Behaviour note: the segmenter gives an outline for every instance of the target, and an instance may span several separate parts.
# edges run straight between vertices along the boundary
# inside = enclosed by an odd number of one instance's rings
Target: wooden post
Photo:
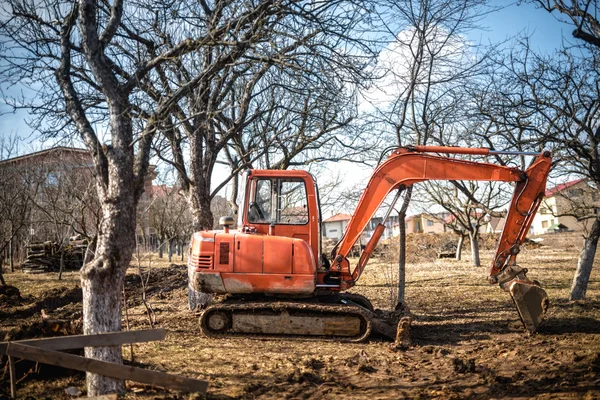
[[[14,363],[14,358],[10,356],[8,356],[9,367],[10,381],[10,385],[11,397],[12,399],[16,399],[16,377]]]

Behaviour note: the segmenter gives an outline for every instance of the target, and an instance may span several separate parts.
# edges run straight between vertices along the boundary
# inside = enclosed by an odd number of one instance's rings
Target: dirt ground
[[[482,251],[483,268],[470,267],[468,250],[462,262],[442,259],[413,263],[407,266],[406,301],[415,318],[412,330],[413,346],[404,351],[392,350],[389,342],[377,340],[356,344],[315,341],[214,340],[202,337],[197,326],[198,315],[187,310],[186,268],[183,263],[172,265],[148,256],[142,262],[149,274],[147,299],[156,316],[156,326],[165,328],[169,332],[165,341],[133,345],[134,361],[144,367],[210,381],[208,399],[395,399],[399,398],[482,399],[600,399],[600,263],[597,258],[585,301],[569,302],[567,298],[577,260],[581,237],[574,233],[545,236],[541,247],[531,246],[519,255],[520,264],[529,269],[529,277],[540,281],[551,299],[551,307],[539,333],[530,336],[524,332],[508,294],[487,283],[486,277],[492,251]],[[6,281],[20,290],[21,299],[0,298],[0,338],[18,339],[20,335],[44,333],[43,321],[69,318],[72,323],[62,329],[77,332],[80,308],[74,288],[79,280],[77,272],[68,272],[60,282],[54,274],[30,275],[5,272]],[[20,398],[71,398],[64,389],[74,387],[85,393],[84,375],[79,373],[63,374],[48,366],[27,366],[22,364],[17,390]],[[369,297],[377,308],[389,308],[393,300],[394,262],[374,259],[353,291]],[[150,326],[147,311],[141,300],[141,281],[135,268],[131,268],[126,281],[129,329],[146,329]],[[201,398],[128,382],[127,399],[192,399]],[[8,373],[0,369],[0,399],[8,392]],[[130,346],[124,346],[124,359],[131,359]],[[429,246],[419,239],[415,252]],[[23,326],[37,325],[25,333]]]

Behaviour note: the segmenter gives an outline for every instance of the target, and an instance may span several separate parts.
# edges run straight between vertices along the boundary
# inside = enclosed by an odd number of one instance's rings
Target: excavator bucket
[[[537,284],[530,282],[515,280],[509,283],[508,290],[513,300],[525,328],[531,333],[535,332],[543,319],[546,313],[549,303],[547,293]]]

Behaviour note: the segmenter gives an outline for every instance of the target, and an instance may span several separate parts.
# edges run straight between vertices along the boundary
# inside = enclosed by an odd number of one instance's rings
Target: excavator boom
[[[341,239],[336,245],[332,253],[333,263],[331,271],[339,276],[341,287],[345,289],[353,286],[361,274],[384,228],[383,223],[378,226],[355,267],[351,268],[347,256],[369,222],[388,194],[394,190],[402,190],[415,183],[430,180],[463,180],[515,182],[515,190],[490,271],[490,283],[499,283],[502,288],[510,293],[525,327],[531,332],[536,330],[546,311],[548,300],[545,291],[526,277],[526,270],[516,265],[516,257],[527,234],[545,191],[546,180],[551,166],[550,152],[534,153],[538,156],[525,172],[517,168],[439,156],[431,153],[486,155],[494,153],[489,149],[444,147],[440,146],[414,146],[406,148],[398,148],[374,172]]]

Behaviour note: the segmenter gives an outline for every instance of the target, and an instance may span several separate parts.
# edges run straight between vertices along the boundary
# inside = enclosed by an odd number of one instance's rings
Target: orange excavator
[[[375,169],[341,238],[335,246],[329,259],[321,251],[321,218],[317,185],[310,173],[298,170],[250,170],[245,173],[245,199],[240,212],[237,230],[230,230],[234,218],[221,217],[222,231],[203,231],[194,233],[191,241],[188,268],[191,291],[228,295],[222,301],[209,305],[200,316],[200,328],[208,337],[225,337],[238,336],[264,338],[282,337],[338,340],[359,342],[366,339],[372,331],[384,334],[399,321],[375,309],[366,297],[344,292],[356,284],[385,229],[385,222],[393,208],[393,203],[383,221],[376,228],[355,266],[350,266],[349,253],[388,194],[397,189],[394,203],[403,190],[416,183],[431,180],[466,180],[515,182],[514,193],[490,272],[490,281],[510,293],[525,328],[532,333],[537,329],[545,314],[548,303],[547,293],[537,283],[526,278],[527,269],[516,265],[516,258],[545,192],[546,181],[551,165],[551,153],[498,152],[490,149],[429,146],[409,146],[395,149],[388,158]],[[492,155],[500,153],[536,155],[534,162],[524,171],[517,168],[447,157],[438,154]]]

